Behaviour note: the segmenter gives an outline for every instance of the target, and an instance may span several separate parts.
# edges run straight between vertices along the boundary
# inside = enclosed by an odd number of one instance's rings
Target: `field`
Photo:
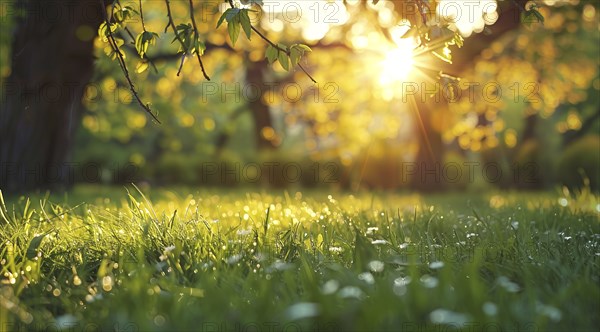
[[[4,199],[0,207],[1,331],[65,330],[108,331],[169,331],[178,330],[235,331],[327,331],[332,330],[389,331],[548,331],[597,331],[600,326],[600,204],[598,197],[585,190],[578,192],[515,193],[495,192],[422,196],[417,194],[269,191],[250,193],[223,190],[157,189],[79,187],[68,195]]]

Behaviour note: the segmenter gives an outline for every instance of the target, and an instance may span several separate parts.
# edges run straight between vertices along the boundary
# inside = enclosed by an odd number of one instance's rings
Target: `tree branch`
[[[273,42],[269,39],[256,28],[252,25],[250,25],[251,29],[262,39],[270,45],[275,48],[279,51],[283,52],[289,57],[291,53],[290,50],[282,48]],[[299,62],[297,65],[309,78],[313,83],[317,83],[317,82]],[[228,0],[229,4],[231,8],[236,8],[233,2],[233,0]]]
[[[195,36],[195,40],[198,40],[199,35],[195,19],[194,13],[194,9],[192,0],[189,0],[190,14],[190,15]],[[206,72],[202,61],[200,56],[200,52],[196,47],[196,55],[203,74],[206,80],[210,81],[210,79]]]
[[[148,105],[144,105],[138,94],[130,77],[123,55],[120,50],[115,40],[110,27],[110,24],[103,1],[99,0],[100,2],[101,8],[107,28],[109,44],[117,56],[119,61],[118,61],[122,70],[127,81],[131,91],[138,103],[157,123],[161,123],[159,119],[153,113]]]

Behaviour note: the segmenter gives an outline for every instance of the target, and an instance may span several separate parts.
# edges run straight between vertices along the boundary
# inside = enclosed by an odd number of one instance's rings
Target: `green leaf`
[[[297,48],[293,47],[292,47],[290,51],[290,56],[291,64],[292,66],[296,66],[298,63],[300,59],[303,54],[303,51]]]
[[[239,14],[239,19],[241,23],[241,25],[248,39],[250,40],[251,36],[251,26],[250,19],[248,15],[248,10],[246,9],[242,9]]]
[[[225,12],[226,16],[227,22],[230,22],[235,19],[235,17],[239,15],[240,9],[238,8],[230,8]]]
[[[149,65],[147,61],[141,61],[137,63],[136,68],[136,73],[142,73],[148,69]]]
[[[116,21],[120,23],[121,23],[133,17],[133,13],[138,14],[138,13],[135,9],[130,6],[126,6],[122,7],[121,8],[119,4],[116,4],[115,7],[114,16]]]
[[[238,16],[234,16],[231,20],[232,21],[228,21],[228,32],[233,45],[235,45],[236,42],[239,36],[239,34],[241,30],[240,28],[241,24]]]
[[[541,23],[543,24],[545,20],[543,16],[537,9],[537,7],[533,6],[528,10],[522,13],[521,16],[521,22],[527,25],[527,26],[531,26],[534,23]]]
[[[306,52],[312,52],[312,50],[309,46],[302,44],[296,44],[296,48],[297,47],[305,51]]]
[[[545,21],[545,20],[542,14],[535,8],[531,9],[532,10],[530,11],[534,13],[532,14],[537,18],[538,22],[543,24]]]
[[[229,10],[229,9],[223,13],[219,19],[217,23],[216,29],[217,27],[218,29],[223,22],[224,21]]]
[[[30,243],[27,250],[26,254],[26,258],[30,260],[34,259],[37,255],[38,249],[43,239],[48,233],[43,233],[45,234],[38,235],[33,238]]]
[[[266,57],[269,63],[272,64],[273,62],[277,60],[279,51],[274,47],[271,45],[269,45],[266,50]]]
[[[279,51],[278,54],[278,60],[284,70],[289,71],[290,66],[289,63],[290,60],[287,54],[283,52]]]
[[[115,60],[117,57],[117,53],[113,48],[113,47],[109,45],[104,48],[104,52],[111,60]],[[116,44],[116,47],[120,49],[120,47],[124,44],[124,40],[115,37],[114,40]],[[125,52],[121,52],[121,54],[124,59],[126,58],[126,54]]]
[[[205,44],[201,41],[197,39],[196,39],[194,44],[194,48],[192,51],[192,53],[198,53],[199,55],[203,55],[206,48]]]
[[[141,56],[139,57],[143,57],[144,51],[144,42],[143,37],[144,33],[143,32],[139,34],[138,35],[135,40],[135,46],[137,53]]]
[[[457,47],[462,48],[464,44],[464,38],[457,32],[453,40],[454,43]]]
[[[102,41],[104,42],[108,42],[108,36],[110,35],[106,22],[102,22],[99,27],[98,30],[98,35],[102,37]],[[118,26],[116,23],[111,23],[110,26],[110,33],[115,32]]]
[[[444,46],[444,47],[437,49],[433,51],[432,52],[433,55],[446,62],[452,64],[452,58],[450,49],[448,46]]]
[[[294,44],[290,46],[290,58],[292,66],[296,66],[298,64],[301,57],[304,56],[305,52],[312,52],[312,50],[307,45],[301,44]]]
[[[141,58],[144,58],[145,54],[146,54],[149,47],[149,45],[154,45],[158,36],[156,33],[148,31],[143,31],[136,37],[135,42],[136,51],[137,51]]]

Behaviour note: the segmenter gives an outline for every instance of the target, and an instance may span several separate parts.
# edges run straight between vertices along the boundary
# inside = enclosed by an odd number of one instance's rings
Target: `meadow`
[[[71,330],[102,331],[306,331],[352,330],[357,331],[597,331],[600,325],[600,200],[590,190],[543,192],[494,192],[423,195],[407,193],[358,193],[306,191],[255,191],[216,189],[160,189],[128,187],[124,188],[79,187],[68,194],[4,198],[0,203],[0,310],[0,331]]]

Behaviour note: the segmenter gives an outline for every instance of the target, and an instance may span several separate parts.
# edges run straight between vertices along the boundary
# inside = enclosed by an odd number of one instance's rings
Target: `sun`
[[[380,70],[379,83],[383,86],[385,86],[406,81],[414,68],[414,62],[413,53],[414,45],[411,40],[410,42],[400,44],[396,47],[386,52],[383,59],[380,64]]]

